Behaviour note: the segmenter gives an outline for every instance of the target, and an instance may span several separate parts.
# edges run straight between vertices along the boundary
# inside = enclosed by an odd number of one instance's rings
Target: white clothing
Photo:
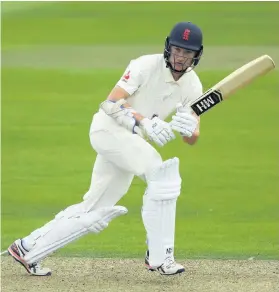
[[[198,76],[193,70],[184,74],[178,81],[175,82],[170,71],[166,66],[165,61],[162,54],[156,54],[154,55],[146,55],[131,61],[122,78],[115,84],[126,90],[131,96],[127,100],[130,105],[139,113],[147,118],[151,118],[155,113],[160,119],[165,120],[170,114],[174,112],[178,103],[187,104],[195,100],[202,95],[202,86]],[[123,128],[116,123],[112,118],[108,116],[100,109],[94,116],[90,131],[104,129],[119,130],[123,131]]]
[[[195,100],[202,95],[202,86],[200,81],[194,70],[192,70],[181,77],[178,81],[174,81],[173,77],[170,71],[166,66],[164,58],[162,54],[157,54],[153,55],[146,55],[131,61],[122,78],[118,81],[117,85],[127,91],[131,96],[127,100],[130,105],[137,111],[144,116],[150,118],[156,113],[160,119],[165,120],[171,113],[175,111],[177,103],[187,104],[190,102]],[[125,76],[129,76],[129,78],[125,80]]]
[[[154,147],[138,135],[131,132],[117,124],[113,118],[100,109],[94,116],[90,129],[90,141],[92,146],[98,154],[94,165],[90,187],[87,193],[83,196],[84,201],[72,207],[78,212],[89,212],[102,207],[110,207],[115,205],[127,192],[135,175],[142,177],[147,181],[154,169],[160,169],[163,163],[161,156]],[[132,95],[127,99],[135,111],[150,119],[155,114],[164,119],[175,110],[177,103],[188,103],[198,98],[202,93],[202,88],[199,78],[193,70],[183,75],[179,80],[175,82],[165,62],[162,54],[144,56],[132,61],[126,70],[124,75],[116,84]],[[152,234],[152,230],[159,230],[164,229],[164,233],[151,237],[153,250],[156,250],[156,240],[163,242],[161,238],[156,239],[160,235],[166,237],[169,233],[168,249],[173,252],[176,197],[170,200],[154,203],[152,197],[153,193],[149,192],[143,206],[143,221],[149,229],[148,234]],[[24,240],[33,244],[40,235],[45,233],[45,226],[34,231]],[[164,261],[164,251],[161,250],[158,254],[153,256],[156,264]],[[154,215],[167,213],[169,217],[150,221],[151,210]],[[54,224],[46,224],[47,228],[56,228]],[[156,222],[162,224],[161,229],[157,229]],[[162,208],[158,214],[156,208]]]
[[[134,109],[144,116],[151,118],[153,114],[159,115],[159,118],[164,119],[175,110],[177,103],[190,102],[198,98],[202,93],[202,85],[197,75],[193,70],[185,74],[177,81],[174,80],[170,71],[166,66],[162,53],[153,55],[146,55],[131,61],[123,76],[116,84],[132,95],[127,100]],[[108,116],[101,108],[94,116],[90,129],[90,139],[92,146],[98,154],[97,160],[94,167],[90,189],[94,190],[101,180],[104,185],[103,188],[107,190],[107,185],[111,185],[111,180],[119,173],[123,180],[123,185],[120,189],[128,190],[127,184],[132,183],[131,175],[136,175],[141,176],[146,174],[151,168],[159,165],[162,161],[160,154],[147,142],[135,134],[132,134],[121,126],[116,123],[114,119]],[[100,192],[89,190],[85,197],[89,198],[89,193],[95,196],[101,195]],[[112,193],[105,195],[109,197],[113,197],[117,188],[112,187]],[[118,187],[121,183],[121,179],[116,178]],[[112,177],[107,176],[109,172],[112,172]],[[100,160],[105,162],[99,163]]]
[[[113,206],[128,190],[134,175],[145,177],[147,181],[152,171],[162,165],[161,155],[147,142],[139,136],[118,125],[113,118],[108,116],[101,108],[94,116],[90,129],[90,139],[92,146],[98,154],[96,163],[94,167],[90,189],[84,197],[85,201],[94,209],[106,206]],[[132,61],[117,84],[131,95],[127,100],[134,110],[150,119],[155,113],[162,121],[174,112],[178,103],[186,105],[193,101],[202,95],[202,85],[197,75],[193,70],[183,75],[178,81],[174,81],[170,70],[166,67],[163,55],[147,55]],[[157,203],[149,199],[144,200],[142,212],[143,219],[149,239],[150,259],[155,266],[164,261],[163,257],[167,255],[163,250],[171,250],[173,255],[176,197],[167,203]],[[163,206],[169,208],[167,212],[162,210]],[[162,214],[165,214],[165,218],[159,218]],[[164,227],[157,225],[162,223]]]
[[[159,153],[147,142],[138,135],[130,133],[127,129],[119,128],[118,131],[108,130],[100,130],[91,132],[90,139],[92,146],[98,154],[94,165],[90,188],[84,197],[85,203],[90,210],[108,206],[113,206],[126,194],[132,182],[134,175],[144,178],[154,168],[159,167],[162,163],[162,159]]]

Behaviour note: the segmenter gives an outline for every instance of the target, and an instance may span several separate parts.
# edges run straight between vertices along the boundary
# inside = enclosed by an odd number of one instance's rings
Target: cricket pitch
[[[44,261],[44,265],[52,268],[53,275],[49,277],[41,277],[29,276],[22,267],[18,264],[10,257],[4,256],[1,260],[1,281],[2,291],[8,292],[13,291],[26,291],[30,292],[37,291],[55,291],[64,292],[75,291],[114,292],[119,291],[123,292],[134,291],[163,291],[180,292],[184,291],[191,292],[273,292],[279,291],[279,261],[241,260],[192,260],[180,261],[186,268],[186,272],[180,275],[170,276],[162,276],[154,272],[148,272],[145,268],[142,260],[136,259],[102,259],[51,257]]]

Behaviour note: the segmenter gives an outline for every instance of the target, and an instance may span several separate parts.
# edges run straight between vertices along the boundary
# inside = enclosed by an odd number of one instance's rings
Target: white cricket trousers
[[[94,115],[90,130],[90,139],[92,146],[98,154],[93,169],[91,183],[89,190],[83,197],[83,201],[67,208],[65,212],[87,213],[90,211],[103,207],[112,207],[125,195],[129,188],[135,175],[145,178],[155,169],[161,168],[163,162],[160,155],[151,145],[138,135],[130,133],[129,131],[117,125],[114,120],[101,111]],[[145,228],[148,224],[148,233],[150,253],[150,261],[159,265],[164,261],[166,246],[171,246],[173,251],[174,239],[175,217],[175,208],[176,200],[172,200],[172,204],[164,205],[149,200],[145,205],[144,220]],[[42,227],[34,231],[23,240],[26,248],[29,249],[33,247],[37,239],[47,234],[48,230],[52,229],[55,235],[56,220],[54,219]],[[168,214],[167,220],[162,221],[164,218],[157,220],[157,208],[162,213],[163,211]],[[157,232],[152,232],[149,230],[157,230]]]
[[[90,131],[90,141],[93,148],[98,154],[93,169],[90,188],[84,196],[84,204],[88,211],[102,207],[109,206],[114,206],[127,192],[132,182],[134,175],[142,177],[146,177],[153,168],[156,168],[162,164],[162,159],[159,153],[147,142],[137,134],[133,134],[124,128],[116,124],[114,120],[101,111],[94,115]]]

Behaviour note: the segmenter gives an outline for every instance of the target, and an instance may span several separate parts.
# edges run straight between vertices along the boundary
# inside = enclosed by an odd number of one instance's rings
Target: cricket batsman
[[[202,95],[202,85],[194,69],[198,64],[203,52],[202,33],[199,27],[190,22],[180,22],[175,25],[166,39],[163,54],[145,55],[131,61],[124,73],[106,99],[100,105],[99,110],[93,117],[89,135],[91,144],[97,155],[93,170],[90,188],[83,198],[82,202],[71,206],[58,213],[54,219],[24,238],[16,240],[8,249],[9,254],[18,262],[23,265],[30,274],[40,276],[51,275],[50,269],[41,267],[40,261],[58,249],[89,233],[98,233],[107,227],[110,221],[128,211],[125,207],[115,205],[128,191],[135,175],[141,178],[146,182],[146,189],[143,195],[142,218],[147,235],[147,248],[145,263],[149,270],[156,271],[163,275],[172,275],[184,272],[185,268],[174,260],[174,254],[176,203],[181,189],[181,179],[179,171],[179,159],[175,157],[164,162],[159,153],[152,145],[164,146],[175,138],[175,131],[182,137],[182,141],[191,145],[195,144],[199,136],[200,122],[198,117],[190,109],[189,104]],[[172,113],[172,119],[170,123],[163,121]]]

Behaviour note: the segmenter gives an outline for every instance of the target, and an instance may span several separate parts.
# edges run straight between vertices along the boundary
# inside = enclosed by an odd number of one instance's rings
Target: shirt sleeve
[[[118,86],[122,88],[126,91],[131,95],[140,87],[143,81],[142,75],[141,72],[140,62],[137,60],[132,60],[126,69],[123,75],[117,83]]]

